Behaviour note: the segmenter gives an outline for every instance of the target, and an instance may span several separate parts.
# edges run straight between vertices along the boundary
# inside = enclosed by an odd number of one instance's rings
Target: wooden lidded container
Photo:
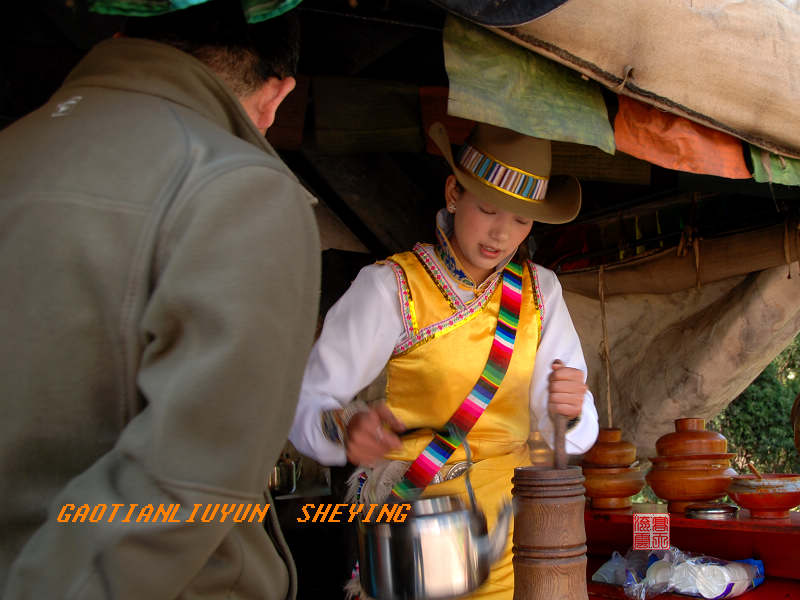
[[[675,420],[675,432],[666,434],[657,440],[656,447],[658,455],[652,459],[653,467],[647,475],[646,480],[657,496],[668,501],[668,510],[672,513],[683,513],[688,505],[699,502],[708,502],[722,497],[736,472],[730,466],[730,459],[735,455],[727,452],[727,440],[719,433],[705,430],[705,420],[700,418],[684,418]]]
[[[602,428],[599,432],[595,445],[583,456],[583,472],[585,479],[586,496],[591,500],[592,507],[596,509],[623,509],[631,506],[631,497],[640,491],[644,486],[644,475],[640,466],[636,464],[636,449],[634,445],[622,439],[622,431],[618,428]]]
[[[583,464],[595,467],[625,467],[631,465],[636,459],[636,447],[629,442],[622,440],[622,431],[618,428],[600,428],[597,440],[591,449],[584,455]]]
[[[656,451],[659,456],[693,455],[704,454],[718,454],[727,452],[727,440],[721,433],[705,430],[705,420],[701,418],[682,418],[675,420],[675,431],[661,436],[656,442]]]

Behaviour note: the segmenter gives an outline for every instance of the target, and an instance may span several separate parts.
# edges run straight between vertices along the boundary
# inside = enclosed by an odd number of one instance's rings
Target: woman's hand
[[[567,367],[559,360],[555,360],[552,365],[553,369],[549,377],[549,387],[548,410],[551,416],[559,414],[572,418],[580,416],[585,395],[588,388],[584,381],[584,373],[578,369]]]
[[[346,454],[349,462],[355,465],[374,466],[387,452],[403,447],[397,434],[405,430],[405,426],[401,423],[385,405],[378,405],[352,416],[347,428]]]

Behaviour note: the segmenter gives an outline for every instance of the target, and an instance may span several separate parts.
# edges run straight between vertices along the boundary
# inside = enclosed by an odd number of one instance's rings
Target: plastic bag
[[[619,552],[614,551],[610,560],[605,563],[592,575],[591,580],[596,582],[607,583],[617,585],[623,585],[625,581],[625,575],[626,561]]]
[[[619,575],[624,567],[624,577],[622,583],[626,596],[635,600],[648,600],[662,593],[671,592],[708,599],[730,598],[738,596],[762,583],[764,579],[763,561],[751,559],[729,561],[709,556],[686,553],[675,547],[669,549],[653,551],[631,550],[623,558],[617,553],[595,573],[591,580],[600,581],[594,577],[606,577],[609,572],[614,574],[614,583],[619,583]]]

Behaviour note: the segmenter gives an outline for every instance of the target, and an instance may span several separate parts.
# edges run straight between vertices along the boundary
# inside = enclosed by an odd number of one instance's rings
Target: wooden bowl
[[[686,506],[693,503],[718,499],[724,495],[733,477],[737,475],[736,471],[726,466],[699,468],[665,468],[654,465],[645,478],[647,482],[658,497],[668,501],[668,510],[672,513],[682,513]]]
[[[717,453],[715,454],[694,454],[686,455],[658,456],[650,458],[651,462],[660,468],[694,469],[699,468],[703,469],[729,467],[730,465],[730,459],[737,455],[734,453]]]
[[[749,509],[751,517],[756,518],[773,519],[788,518],[790,509],[800,505],[800,474],[763,474],[763,480],[754,475],[742,475],[734,477],[728,488],[728,495],[743,508]]]
[[[684,418],[675,420],[675,432],[664,435],[656,441],[656,452],[661,456],[696,454],[715,454],[727,452],[727,439],[717,432],[705,430],[705,420],[700,418]]]
[[[644,486],[644,474],[640,466],[618,467],[589,467],[583,466],[585,494],[591,501],[592,507],[598,509],[619,509],[631,507],[631,497],[639,492]]]
[[[604,428],[599,431],[597,440],[593,447],[584,455],[583,464],[591,467],[595,466],[616,467],[626,467],[632,464],[636,459],[636,448],[632,443],[622,440],[622,433],[620,429],[616,428]]]

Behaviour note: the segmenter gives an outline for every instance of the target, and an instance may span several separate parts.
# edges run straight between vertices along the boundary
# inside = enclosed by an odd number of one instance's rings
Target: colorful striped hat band
[[[482,152],[469,144],[465,144],[460,152],[458,163],[467,173],[478,179],[483,183],[504,193],[522,200],[532,202],[540,202],[545,198],[548,185],[549,178],[532,174],[515,168],[502,162],[491,156]]]

